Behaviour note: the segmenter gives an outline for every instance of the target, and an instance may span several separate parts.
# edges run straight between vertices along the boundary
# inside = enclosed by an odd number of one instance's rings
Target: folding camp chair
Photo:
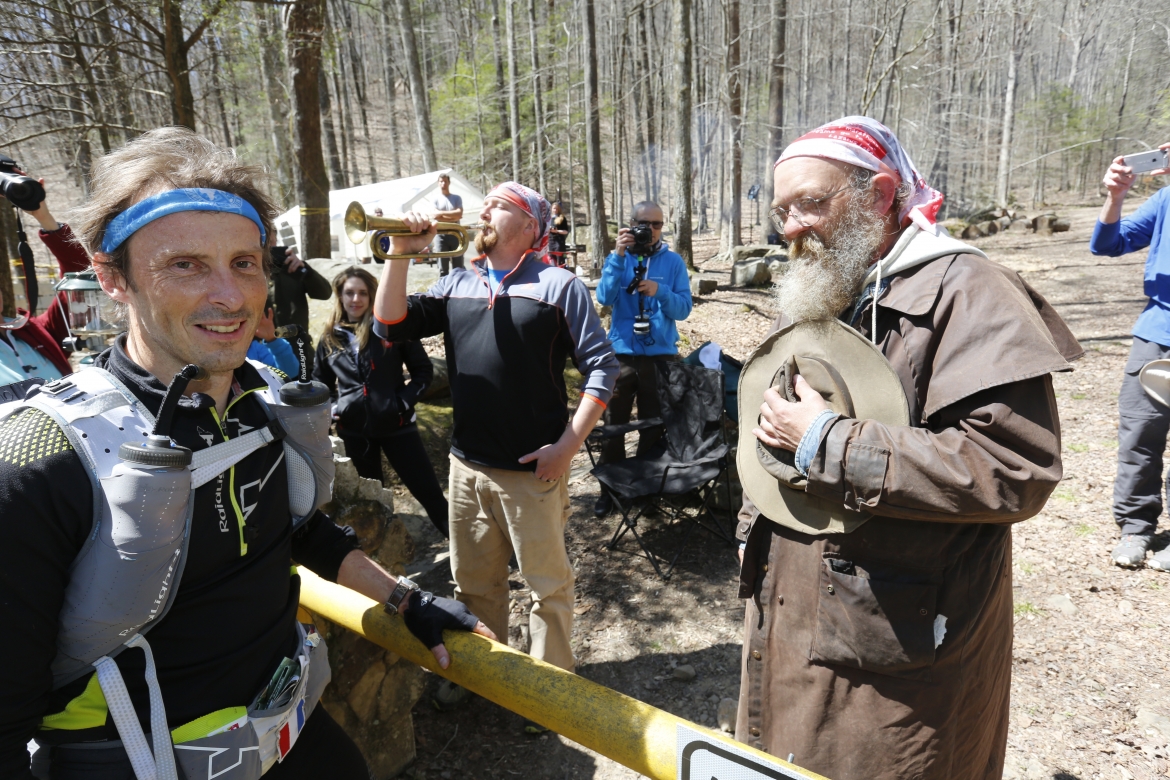
[[[620,512],[621,519],[607,547],[612,550],[627,533],[631,534],[660,577],[668,580],[695,527],[700,526],[733,545],[733,537],[712,510],[711,503],[718,481],[727,471],[730,451],[723,425],[724,377],[722,372],[680,362],[664,361],[656,364],[661,417],[624,424],[598,427],[588,438],[588,444],[598,445],[606,439],[635,431],[662,428],[665,434],[655,452],[597,466],[592,448],[587,448],[594,466],[592,473]],[[666,516],[668,525],[686,524],[678,547],[664,572],[662,566],[667,557],[654,553],[636,524],[652,506]],[[728,506],[732,506],[729,480],[725,480]]]

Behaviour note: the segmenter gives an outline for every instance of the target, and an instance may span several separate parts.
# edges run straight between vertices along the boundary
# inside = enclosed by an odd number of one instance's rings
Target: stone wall
[[[328,643],[333,682],[325,689],[321,704],[355,741],[365,757],[375,780],[394,777],[415,760],[415,743],[411,710],[422,695],[425,679],[421,668],[345,629],[314,615],[316,624]],[[378,481],[359,478],[339,439],[334,439],[334,447],[337,472],[333,503],[324,509],[338,524],[352,526],[364,552],[396,575],[402,574],[416,552],[414,542],[403,523],[394,513],[393,493]]]

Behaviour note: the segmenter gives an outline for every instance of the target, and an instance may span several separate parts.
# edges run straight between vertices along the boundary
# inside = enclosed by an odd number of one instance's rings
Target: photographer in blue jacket
[[[620,363],[620,373],[606,415],[606,424],[629,423],[633,404],[637,399],[639,420],[660,416],[656,366],[658,362],[678,359],[676,322],[686,319],[693,308],[686,262],[662,240],[663,212],[653,201],[642,201],[634,206],[630,226],[619,231],[614,251],[607,257],[596,291],[597,302],[612,308],[611,325],[608,335]],[[604,443],[600,463],[614,462],[625,457],[624,438],[614,437]],[[638,455],[651,451],[662,435],[659,430],[639,432]],[[611,499],[603,493],[595,505],[595,514],[600,517],[612,511]]]

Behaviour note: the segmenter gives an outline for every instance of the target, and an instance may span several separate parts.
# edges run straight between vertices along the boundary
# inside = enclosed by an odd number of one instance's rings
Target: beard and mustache
[[[499,243],[499,235],[491,225],[485,225],[483,229],[477,233],[474,239],[474,244],[477,250],[480,255],[485,255],[493,251]]]
[[[793,322],[835,318],[855,302],[860,287],[886,236],[884,218],[868,208],[869,192],[850,190],[848,202],[840,215],[822,224],[820,235],[808,229],[793,240],[789,248],[789,268],[774,290],[774,297],[781,311]]]

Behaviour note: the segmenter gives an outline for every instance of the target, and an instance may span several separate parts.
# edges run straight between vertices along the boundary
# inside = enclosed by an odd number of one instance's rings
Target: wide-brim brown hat
[[[1170,359],[1158,359],[1146,363],[1139,372],[1139,382],[1148,395],[1163,406],[1170,406]]]
[[[751,433],[759,422],[759,411],[767,388],[775,387],[781,396],[796,401],[793,385],[796,373],[802,375],[812,388],[818,391],[833,410],[853,419],[878,421],[890,425],[904,426],[910,424],[908,406],[902,385],[888,361],[876,346],[848,326],[835,319],[803,322],[788,326],[767,338],[751,355],[742,370],[739,381],[739,433],[737,465],[743,490],[763,515],[774,522],[808,534],[850,533],[872,516],[868,513],[849,510],[839,502],[822,499],[805,492],[805,479],[794,467],[794,453],[766,446]]]

